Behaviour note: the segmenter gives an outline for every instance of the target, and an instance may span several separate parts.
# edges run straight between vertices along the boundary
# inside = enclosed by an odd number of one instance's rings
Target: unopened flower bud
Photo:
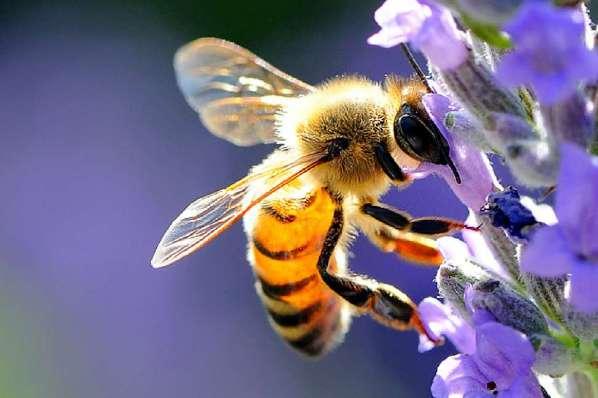
[[[573,360],[572,352],[562,344],[553,338],[547,335],[533,335],[529,339],[536,348],[536,352],[535,361],[533,366],[534,370],[540,373],[549,375],[553,377],[559,377],[566,373],[570,370]]]
[[[462,261],[450,260],[446,262],[440,267],[436,277],[436,281],[438,288],[440,294],[463,319],[469,320],[471,316],[467,308],[464,297],[466,287],[476,284],[481,281],[488,280],[489,276],[474,263],[464,258]]]
[[[576,311],[576,310],[570,303],[563,303],[563,316],[566,323],[569,328],[575,335],[581,339],[590,341],[598,339],[598,311],[593,313],[588,313]]]
[[[474,284],[472,292],[467,299],[469,304],[474,312],[480,310],[488,312],[491,315],[499,322],[520,331],[529,336],[536,334],[548,334],[548,326],[544,317],[540,311],[533,303],[517,293],[502,282],[495,280],[488,280]]]

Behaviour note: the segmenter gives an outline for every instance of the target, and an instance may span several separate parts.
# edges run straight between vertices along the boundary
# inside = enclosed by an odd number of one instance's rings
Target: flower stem
[[[585,383],[580,380],[576,383],[581,392],[583,388],[585,388],[584,393],[587,389],[587,396],[592,397],[598,397],[598,341],[581,340],[579,344],[579,358],[582,363],[579,375],[585,375]]]
[[[591,368],[585,371],[585,373],[590,382],[592,386],[592,396],[594,397],[598,397],[598,369],[596,368]]]
[[[574,349],[577,347],[578,341],[577,343],[577,338],[570,332],[566,330],[562,332],[558,332],[553,330],[551,330],[551,335],[554,339],[558,341],[564,346],[570,349]]]

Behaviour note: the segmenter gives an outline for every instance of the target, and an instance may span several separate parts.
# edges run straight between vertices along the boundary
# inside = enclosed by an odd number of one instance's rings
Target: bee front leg
[[[434,238],[449,235],[463,229],[468,229],[478,231],[478,227],[468,226],[456,220],[438,217],[429,217],[413,218],[407,213],[394,209],[389,206],[381,204],[376,205],[369,203],[361,205],[361,211],[365,214],[372,217],[380,222],[384,224],[402,231],[429,236]]]
[[[367,203],[360,206],[361,213],[371,220],[371,217],[383,225],[373,225],[369,220],[361,219],[361,228],[373,243],[384,251],[396,253],[410,262],[427,265],[439,265],[443,262],[443,258],[434,239],[438,237],[449,235],[463,229],[479,230],[477,227],[471,227],[452,219],[435,217],[413,218],[407,213],[394,209],[388,205]]]
[[[417,312],[417,308],[409,297],[391,285],[380,283],[375,280],[354,274],[337,274],[329,271],[329,261],[342,234],[344,225],[342,204],[338,203],[334,212],[332,223],[326,235],[317,265],[320,276],[330,289],[355,307],[358,312],[367,314],[380,323],[391,328],[399,330],[414,329],[421,334],[425,334],[430,340],[435,341],[428,334]]]

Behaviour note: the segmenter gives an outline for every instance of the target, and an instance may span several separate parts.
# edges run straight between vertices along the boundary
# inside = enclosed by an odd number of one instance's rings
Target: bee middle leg
[[[319,274],[328,287],[356,308],[359,312],[368,314],[378,322],[391,328],[399,330],[414,329],[434,341],[428,334],[419,316],[415,305],[409,297],[393,286],[375,281],[376,280],[353,274],[337,274],[329,269],[329,261],[342,234],[344,221],[342,205],[339,203],[335,209],[332,223],[327,233],[317,264]]]

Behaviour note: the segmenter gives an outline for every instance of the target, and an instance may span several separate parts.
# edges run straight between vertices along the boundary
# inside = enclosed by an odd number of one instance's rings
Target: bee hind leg
[[[327,233],[317,264],[319,274],[328,287],[345,300],[354,306],[357,312],[368,314],[378,322],[388,327],[399,330],[413,329],[422,334],[426,335],[431,341],[435,341],[427,332],[420,318],[415,305],[406,295],[396,288],[388,284],[380,283],[375,280],[354,274],[337,274],[328,270],[329,261],[342,234],[343,228],[343,209],[339,203],[334,212],[333,221]]]

